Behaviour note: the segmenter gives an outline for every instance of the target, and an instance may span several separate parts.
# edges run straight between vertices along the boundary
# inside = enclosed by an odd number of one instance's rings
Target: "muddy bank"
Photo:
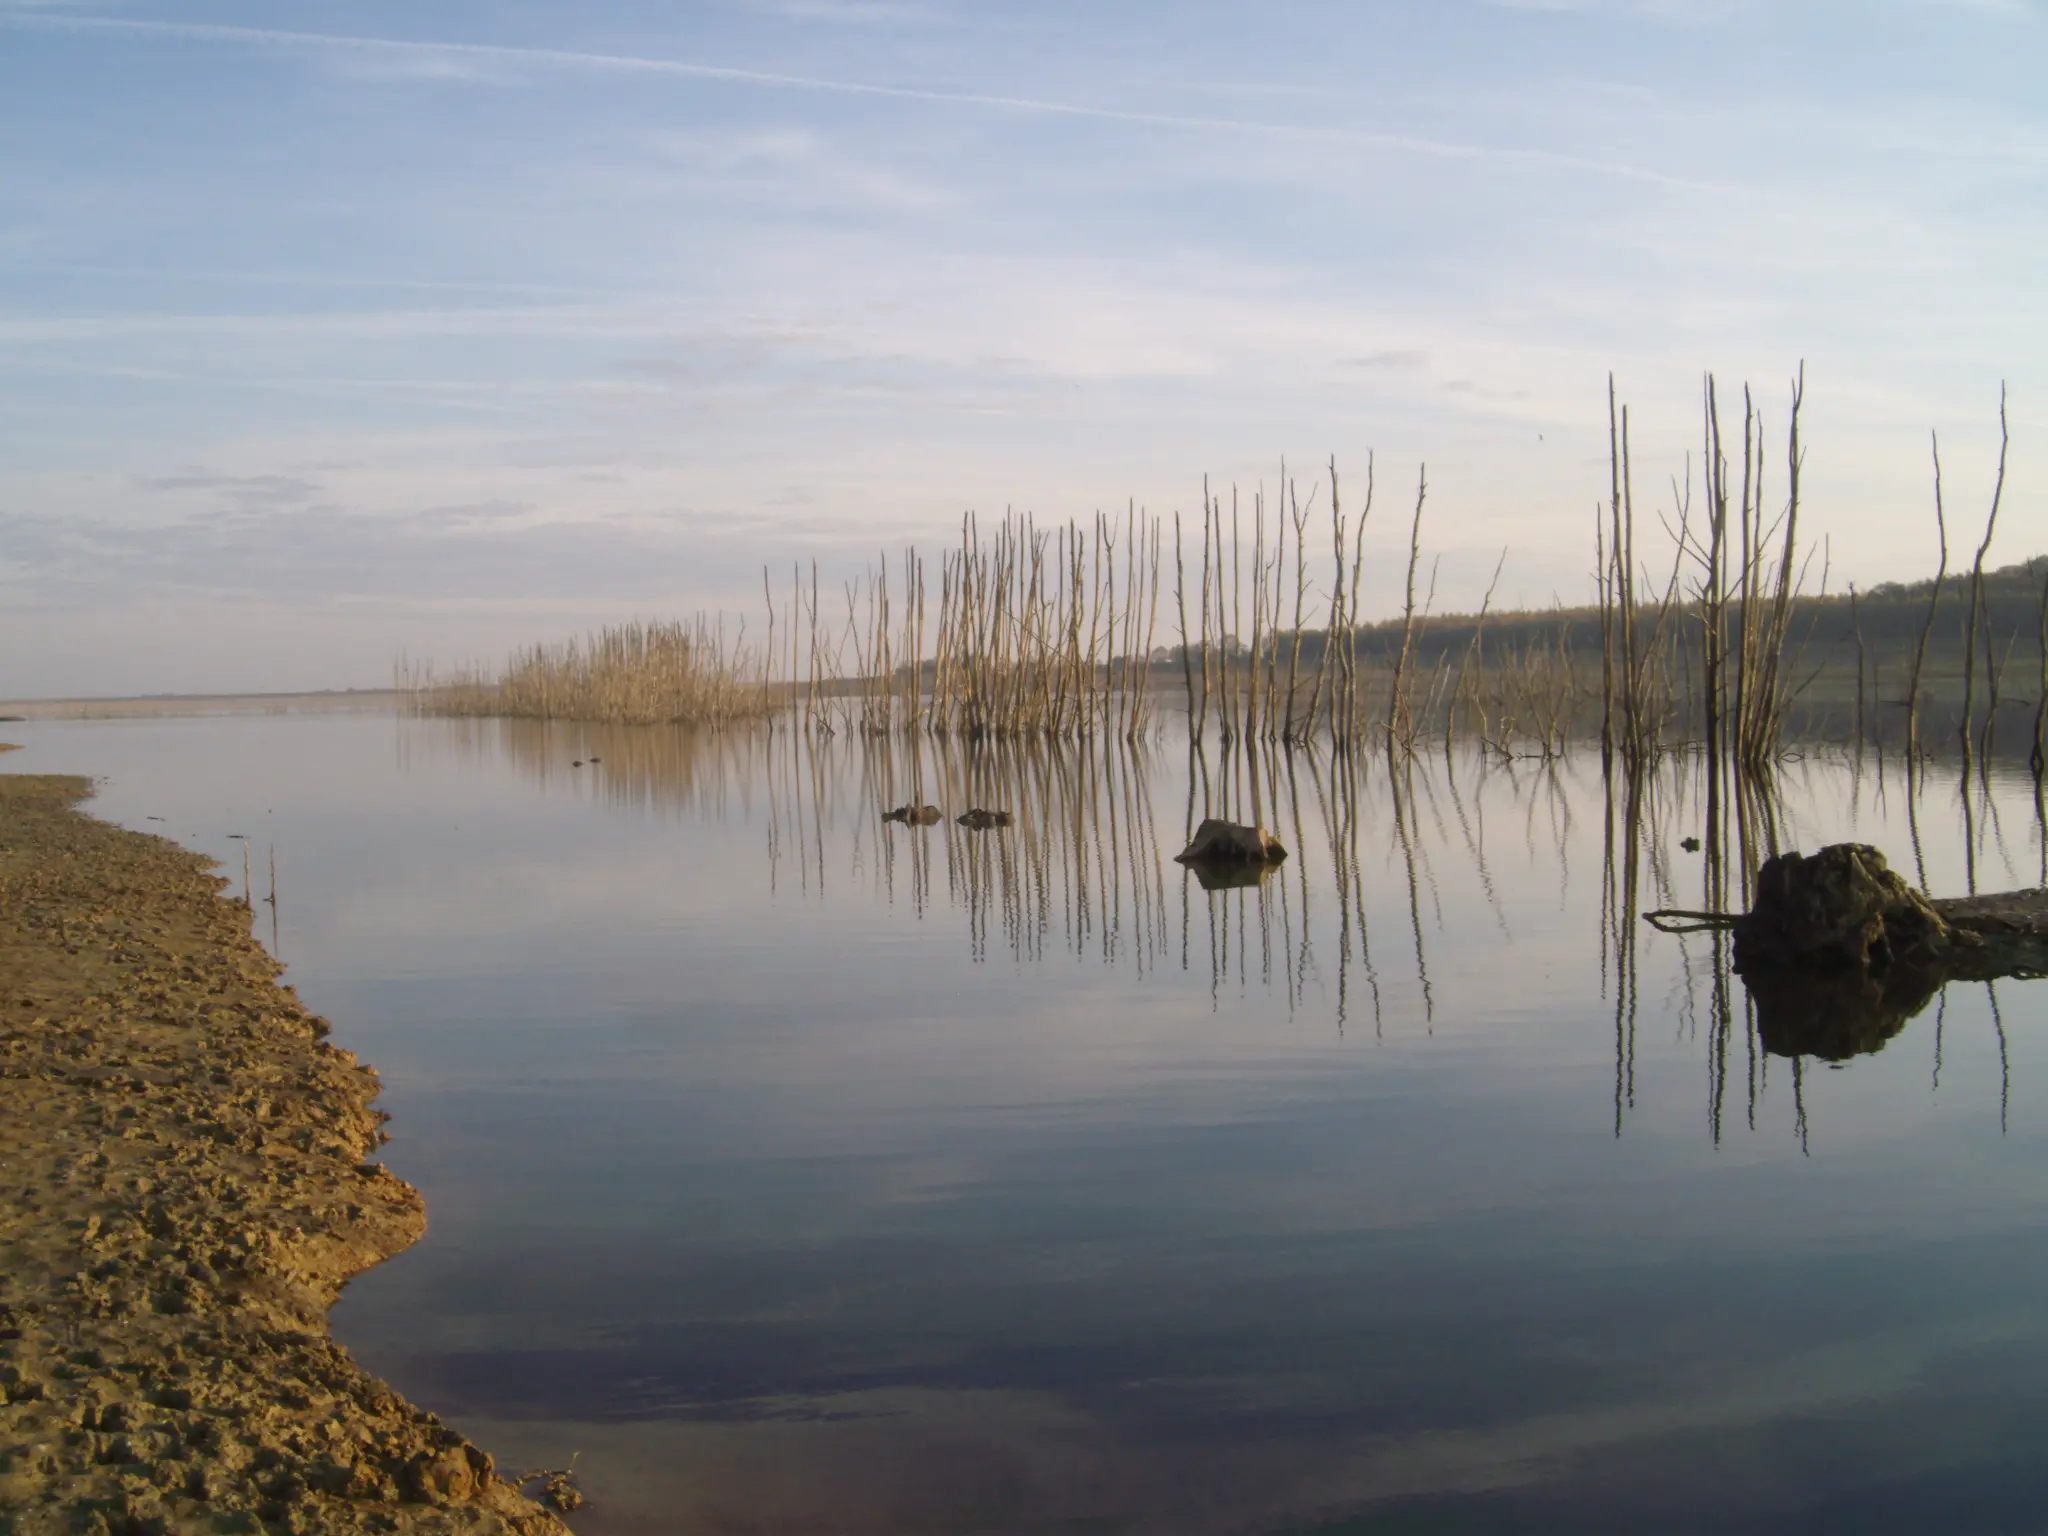
[[[564,1532],[566,1527],[496,1474],[487,1455],[365,1373],[327,1335],[326,1312],[346,1279],[409,1245],[425,1230],[423,1203],[412,1187],[367,1161],[380,1139],[374,1075],[322,1040],[326,1026],[301,1006],[202,856],[80,815],[83,779],[0,775],[0,1533],[18,1536],[81,1532]]]

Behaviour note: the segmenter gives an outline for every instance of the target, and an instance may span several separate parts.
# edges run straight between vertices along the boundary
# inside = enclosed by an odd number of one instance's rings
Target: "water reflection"
[[[923,740],[812,735],[782,728],[714,734],[517,721],[411,723],[399,751],[508,760],[538,785],[657,815],[759,821],[771,889],[817,900],[852,891],[926,919],[955,914],[974,962],[1035,963],[1059,952],[1147,974],[1166,967],[1207,977],[1212,1006],[1233,986],[1274,989],[1292,1010],[1324,1007],[1338,1035],[1365,1020],[1385,1035],[1389,944],[1416,1023],[1428,1034],[1438,1019],[1431,946],[1483,923],[1512,948],[1515,926],[1489,858],[1489,825],[1510,816],[1525,863],[1553,881],[1556,906],[1569,906],[1577,826],[1590,802],[1600,829],[1599,922],[1593,946],[1613,1037],[1612,1129],[1620,1136],[1637,1106],[1637,1044],[1646,1006],[1705,1046],[1708,1135],[1722,1139],[1732,1091],[1743,1123],[1754,1130],[1774,1057],[1791,1062],[1794,1098],[1802,1097],[1802,1058],[1837,1064],[1882,1050],[1942,992],[1925,980],[1739,979],[1724,930],[1646,936],[1640,916],[1654,907],[1741,911],[1764,861],[1801,842],[1816,847],[1825,824],[1902,826],[1918,882],[1928,888],[1930,843],[1971,893],[1985,872],[2013,885],[2048,876],[2048,822],[2038,781],[2028,782],[2029,839],[2015,846],[2006,829],[2013,784],[1994,775],[1866,755],[1796,754],[1767,775],[1681,753],[1628,773],[1569,756],[1524,761],[1479,754],[1330,753],[1241,742],[1173,756],[1143,743]],[[1294,854],[1280,866],[1181,868],[1170,856],[1211,815],[1271,827]],[[1646,942],[1676,946],[1677,985],[1646,1000],[1641,957]],[[1448,860],[1472,897],[1447,921],[1442,873]],[[942,813],[933,825],[884,820],[886,807],[931,804]],[[959,812],[1000,807],[1008,824],[962,826]]]
[[[1476,884],[1482,919],[1507,941],[1513,930],[1488,857],[1489,818],[1511,809],[1527,856],[1570,880],[1571,770],[1559,761],[1501,764],[1476,755],[1423,764],[1398,755],[1328,754],[1239,743],[1170,762],[1143,744],[926,741],[840,736],[820,739],[784,730],[706,736],[635,728],[462,721],[407,724],[404,754],[444,754],[478,763],[500,754],[540,786],[658,815],[760,821],[771,889],[822,900],[851,888],[924,917],[959,913],[973,959],[1030,962],[1059,951],[1146,973],[1165,966],[1207,975],[1214,999],[1230,984],[1275,988],[1294,1008],[1327,991],[1333,1028],[1343,1033],[1361,1010],[1383,1030],[1386,1002],[1373,931],[1385,890],[1397,895],[1397,946],[1426,1031],[1436,1016],[1430,946],[1447,924],[1438,864],[1454,858]],[[1183,869],[1171,856],[1209,816],[1271,827],[1293,854],[1276,867]],[[943,813],[932,826],[884,819],[887,807],[931,803]],[[1008,810],[1009,826],[962,827],[956,813],[978,805]]]
[[[2022,1529],[2048,1488],[2030,1432],[2048,1340],[2033,1292],[2044,1261],[2041,1001],[2024,985],[1952,985],[1877,1050],[1831,1056],[1866,1036],[1782,1033],[1713,936],[1647,932],[1643,907],[1736,905],[1771,850],[1863,839],[1943,893],[2038,869],[2031,784],[1818,759],[1786,763],[1768,786],[1711,782],[1679,758],[1629,784],[1582,757],[1529,764],[1446,755],[872,750],[858,742],[422,722],[317,731],[290,721],[258,740],[189,741],[193,806],[276,805],[294,982],[386,1080],[394,1167],[426,1189],[434,1226],[421,1246],[350,1287],[337,1326],[358,1357],[517,1465],[579,1464],[592,1497],[579,1531],[965,1532],[1429,1529]],[[1210,892],[1170,857],[1209,814],[1265,822],[1293,855],[1258,883]],[[159,731],[122,763],[92,743],[98,770],[162,787],[180,750]],[[882,824],[881,810],[916,800],[949,813],[930,828]],[[1014,811],[1012,826],[971,832],[952,819],[972,804]]]

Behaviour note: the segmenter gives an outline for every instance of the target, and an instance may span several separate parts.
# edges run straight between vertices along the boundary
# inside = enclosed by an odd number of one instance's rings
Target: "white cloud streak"
[[[1635,165],[1531,147],[1492,145],[1344,127],[1143,111],[1024,96],[871,83],[643,56],[482,43],[408,40],[229,25],[35,13],[0,13],[0,25],[383,58],[420,64],[490,63],[596,74],[672,78],[780,90],[921,103],[1165,129],[1315,141],[1434,159],[1542,166],[1581,174],[1661,186],[1709,189],[1708,184]],[[422,78],[461,78],[461,70],[427,67]]]

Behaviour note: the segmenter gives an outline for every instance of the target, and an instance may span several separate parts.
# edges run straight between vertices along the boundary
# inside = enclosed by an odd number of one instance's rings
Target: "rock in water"
[[[1011,826],[1013,817],[1009,811],[973,808],[956,818],[958,824],[971,830],[985,830]]]
[[[928,826],[937,824],[942,818],[942,813],[935,806],[907,804],[884,812],[882,818],[886,822],[900,822],[910,825]]]
[[[1735,925],[1735,968],[1743,972],[1800,966],[1837,966],[1881,969],[1895,963],[1931,963],[1946,955],[1955,941],[1950,927],[1927,901],[1890,868],[1881,852],[1867,845],[1839,843],[1806,858],[1795,852],[1772,857],[1759,871],[1753,908]]]
[[[1194,864],[1211,863],[1268,864],[1280,862],[1287,857],[1287,851],[1278,839],[1262,828],[1237,824],[1206,817],[1198,827],[1190,844],[1176,859],[1181,862]]]

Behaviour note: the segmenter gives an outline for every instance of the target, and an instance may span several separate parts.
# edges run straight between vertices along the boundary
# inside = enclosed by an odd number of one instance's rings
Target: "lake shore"
[[[328,1334],[327,1311],[348,1278],[407,1248],[426,1228],[419,1192],[368,1159],[381,1139],[375,1074],[323,1040],[328,1027],[302,1006],[203,856],[87,817],[76,806],[91,790],[83,778],[0,776],[0,1512],[0,1529],[17,1536],[78,1532],[324,1531],[561,1533],[567,1528],[496,1472],[487,1454],[359,1368]]]

